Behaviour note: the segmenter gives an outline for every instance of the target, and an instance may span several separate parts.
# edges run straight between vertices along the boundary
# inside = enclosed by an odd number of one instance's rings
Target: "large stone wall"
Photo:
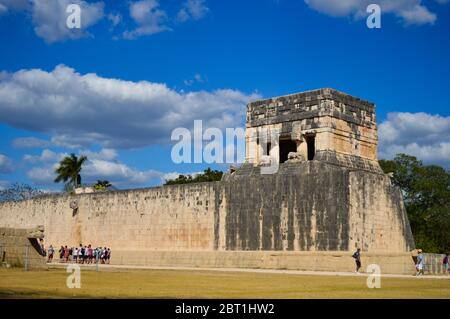
[[[0,204],[0,226],[5,227],[31,227],[37,225],[44,225],[46,235],[45,240],[47,244],[60,245],[69,245],[90,244],[110,247],[115,250],[212,250],[214,241],[214,217],[215,201],[214,184],[197,184],[186,186],[173,186],[113,192],[96,193],[73,196],[49,196],[21,202],[12,202]],[[78,210],[74,211],[69,205],[76,200],[78,204]]]
[[[391,185],[390,179],[387,175],[361,170],[351,170],[343,167],[317,161],[281,164],[277,173],[270,175],[260,175],[260,168],[247,165],[232,176],[224,183],[226,200],[225,225],[225,250],[283,250],[306,251],[348,251],[359,247],[368,252],[408,252],[414,248],[414,243],[399,189]]]
[[[258,168],[247,164],[231,175],[227,174],[221,182],[158,187],[146,189],[65,196],[49,196],[21,202],[0,203],[0,227],[31,227],[44,224],[46,234],[45,242],[54,246],[65,245],[91,244],[111,247],[113,262],[124,263],[174,265],[219,265],[221,257],[230,256],[230,261],[223,261],[223,265],[235,262],[235,266],[260,267],[270,267],[274,265],[297,269],[307,269],[312,260],[305,253],[318,253],[314,260],[330,270],[351,270],[352,265],[351,252],[357,246],[363,248],[363,253],[375,256],[386,265],[392,264],[390,272],[404,273],[413,269],[412,258],[406,258],[414,245],[399,190],[391,186],[388,176],[363,170],[355,171],[339,166],[317,161],[281,164],[277,174],[261,175]],[[333,268],[330,262],[330,255],[343,258],[339,264],[346,269]],[[70,205],[74,200],[79,208],[75,210]],[[196,256],[203,256],[204,260],[194,260]]]

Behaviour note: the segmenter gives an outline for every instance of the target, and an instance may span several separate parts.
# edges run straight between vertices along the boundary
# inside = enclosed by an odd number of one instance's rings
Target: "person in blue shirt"
[[[424,257],[420,248],[418,251],[418,253],[416,265],[416,269],[417,271],[416,276],[420,276],[424,274]]]

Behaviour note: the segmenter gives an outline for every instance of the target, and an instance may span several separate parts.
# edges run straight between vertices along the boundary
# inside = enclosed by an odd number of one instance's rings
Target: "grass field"
[[[81,289],[70,289],[66,287],[66,280],[69,274],[62,269],[56,269],[26,272],[21,269],[0,269],[0,298],[7,298],[189,298],[450,298],[450,280],[407,278],[381,278],[381,289],[369,289],[366,285],[366,275],[345,277],[329,276],[252,273],[201,271],[171,270],[146,270],[106,271],[81,270]]]

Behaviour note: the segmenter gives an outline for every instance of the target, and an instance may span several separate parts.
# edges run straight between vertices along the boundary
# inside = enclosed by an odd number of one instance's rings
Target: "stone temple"
[[[389,176],[383,173],[377,161],[377,130],[374,104],[331,89],[322,89],[252,102],[247,107],[246,144],[246,162],[239,167],[231,169],[220,182],[164,186],[151,188],[75,195],[52,195],[20,202],[0,203],[0,228],[30,228],[43,225],[45,230],[45,242],[54,246],[88,244],[112,247],[112,264],[170,266],[270,268],[310,270],[353,271],[352,252],[358,247],[362,249],[363,267],[373,263],[379,264],[383,273],[411,273],[414,269],[411,252],[415,247],[400,190],[392,185]],[[276,167],[276,171],[264,171],[269,167]]]
[[[338,165],[381,172],[377,160],[377,131],[374,104],[331,89],[322,89],[322,90],[307,92],[253,102],[248,105],[247,112],[246,142],[247,148],[247,161],[260,164],[262,156],[269,155],[278,163],[286,163],[290,152],[297,152],[300,160],[315,160],[334,163]],[[276,132],[279,138],[274,146],[270,140],[265,148],[259,141],[265,132]]]

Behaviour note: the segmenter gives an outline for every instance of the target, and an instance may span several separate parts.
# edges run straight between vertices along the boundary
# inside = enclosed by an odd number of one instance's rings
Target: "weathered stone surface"
[[[46,260],[41,250],[39,240],[44,235],[34,236],[29,229],[0,227],[0,262],[15,267],[27,267],[28,269],[39,268],[46,268]],[[44,233],[41,225],[32,229],[32,232]]]
[[[297,152],[289,152],[288,154],[288,158],[287,162],[289,163],[293,163],[305,161],[305,159],[303,155],[301,153]]]
[[[26,234],[27,238],[43,239],[44,237],[44,227],[45,226],[41,225],[36,226],[36,227],[28,229]]]
[[[317,161],[306,162],[281,164],[277,174],[262,175],[250,164],[251,171],[244,173],[238,170],[233,175],[226,175],[222,182],[187,185],[178,185],[145,189],[73,196],[51,196],[20,202],[0,203],[0,226],[5,227],[31,227],[44,224],[46,231],[46,243],[56,246],[61,244],[76,245],[80,243],[107,246],[117,249],[186,250],[286,250],[349,251],[358,245],[366,251],[408,252],[414,245],[399,191],[390,184],[389,176],[366,171],[357,171]],[[73,215],[69,204],[76,198],[79,204],[78,214]]]
[[[278,142],[271,142],[270,149],[265,153],[263,147],[265,142],[263,137],[269,132],[278,132],[280,139],[289,139],[296,142],[296,152],[302,154],[304,158],[308,160],[308,148],[305,136],[312,136],[315,141],[315,150],[317,154],[322,152],[335,154],[326,157],[353,157],[354,160],[347,161],[349,165],[357,164],[353,168],[363,165],[365,169],[380,170],[377,161],[377,130],[374,104],[332,89],[322,89],[252,102],[247,107],[246,143],[247,147],[246,158],[247,162],[259,165],[264,154],[270,154],[276,161],[280,161],[280,146]]]

